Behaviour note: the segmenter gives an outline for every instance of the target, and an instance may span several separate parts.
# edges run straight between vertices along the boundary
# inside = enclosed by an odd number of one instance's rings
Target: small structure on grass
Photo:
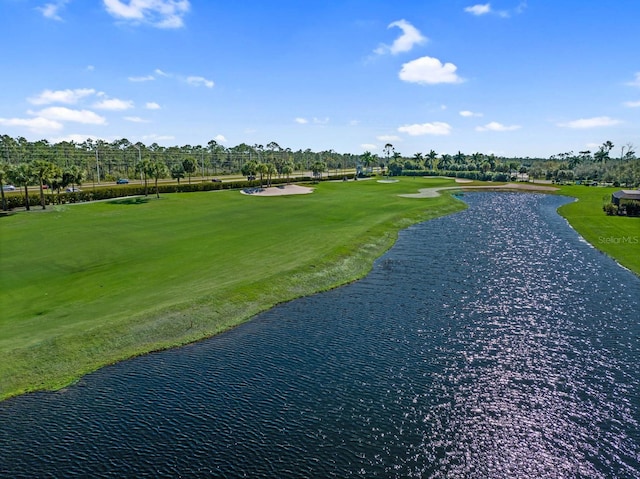
[[[613,193],[611,197],[611,202],[608,207],[605,205],[604,210],[609,215],[618,214],[616,215],[639,216],[640,214],[640,190],[620,190]]]
[[[633,200],[640,201],[640,190],[620,190],[613,193],[611,199],[612,203],[618,206],[625,202],[624,200],[630,201]]]

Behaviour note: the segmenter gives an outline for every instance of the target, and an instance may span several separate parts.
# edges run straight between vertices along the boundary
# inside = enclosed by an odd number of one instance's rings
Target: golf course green
[[[640,218],[636,217],[616,216],[609,216],[605,215],[602,208],[604,203],[609,203],[613,192],[620,190],[620,187],[589,187],[581,185],[561,186],[559,194],[575,197],[579,200],[563,206],[559,209],[559,213],[568,220],[574,229],[579,232],[584,239],[601,251],[616,259],[620,264],[634,272],[636,275],[640,275]]]
[[[229,191],[162,195],[160,199],[140,197],[58,207],[0,217],[0,399],[35,390],[62,388],[92,370],[130,357],[198,340],[222,332],[281,302],[344,284],[366,275],[375,260],[395,242],[398,231],[414,223],[465,209],[464,204],[447,194],[433,198],[414,199],[399,196],[423,188],[455,186],[453,179],[402,178],[392,184],[374,181],[324,182],[314,185],[314,194],[262,197]],[[606,217],[601,210],[604,188],[564,187],[561,193],[578,197],[581,201],[564,206],[560,211],[587,240],[639,274],[640,245],[616,243],[615,239],[599,244],[599,238],[639,237],[638,218]]]

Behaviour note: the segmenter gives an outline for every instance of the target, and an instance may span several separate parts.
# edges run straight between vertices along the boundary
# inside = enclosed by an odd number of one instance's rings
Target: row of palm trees
[[[76,185],[80,185],[83,181],[84,173],[82,169],[75,165],[64,168],[44,160],[36,160],[30,163],[21,163],[17,165],[0,164],[0,188],[1,194],[2,210],[5,211],[7,207],[4,189],[4,184],[13,184],[24,189],[26,210],[30,209],[28,198],[28,187],[34,185],[39,185],[40,202],[43,209],[47,208],[44,195],[44,189],[49,188],[59,194],[61,189],[69,187],[74,191]]]
[[[266,185],[270,187],[274,175],[281,177],[285,177],[288,181],[295,168],[293,161],[287,161],[275,163],[267,162],[249,161],[242,166],[241,173],[249,179],[254,179],[259,176],[261,186],[266,178]],[[322,173],[327,171],[327,164],[322,161],[316,161],[310,165],[310,170],[316,179],[321,178]]]
[[[76,186],[81,186],[85,176],[85,171],[77,165],[71,165],[67,167],[62,167],[52,162],[38,159],[31,162],[24,162],[14,165],[7,163],[0,163],[0,190],[2,210],[6,212],[7,204],[5,196],[5,185],[12,184],[24,189],[25,209],[30,210],[28,187],[36,185],[39,189],[40,202],[42,209],[46,209],[44,190],[49,189],[52,193],[57,192],[59,198],[61,190],[66,188],[71,192],[77,191]],[[155,192],[159,198],[158,180],[169,176],[170,172],[166,164],[159,160],[143,159],[136,166],[136,172],[140,174],[144,184],[145,195],[148,195],[148,180],[152,178],[155,182]]]

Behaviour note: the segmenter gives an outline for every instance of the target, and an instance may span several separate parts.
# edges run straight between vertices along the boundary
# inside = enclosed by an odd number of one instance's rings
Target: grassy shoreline
[[[640,276],[640,218],[615,216],[606,216],[602,209],[603,203],[610,201],[611,194],[621,188],[609,187],[588,187],[581,185],[573,185],[569,186],[563,186],[558,190],[558,194],[574,197],[577,201],[564,205],[558,209],[559,214],[565,218],[569,223],[588,243],[609,256],[638,276]]]
[[[397,195],[416,192],[420,189],[457,186],[451,179],[402,178],[398,183],[382,184],[375,181],[319,184],[312,195],[264,198],[247,197],[233,191],[168,195],[160,199],[125,200],[60,207],[43,214],[20,214],[0,220],[0,310],[0,400],[32,391],[60,389],[98,368],[132,357],[204,339],[234,327],[277,304],[336,287],[364,277],[377,259],[395,243],[399,231],[415,223],[456,212],[467,207],[446,193],[434,198],[403,198]],[[640,276],[640,245],[601,239],[640,237],[640,219],[605,216],[601,209],[603,197],[612,193],[604,188],[564,187],[555,192],[579,199],[558,210],[585,239]]]
[[[398,183],[382,184],[372,181],[319,184],[312,195],[265,198],[246,197],[234,191],[169,195],[134,203],[121,201],[63,207],[45,214],[21,214],[1,219],[0,296],[0,400],[31,391],[60,389],[95,369],[135,356],[207,338],[238,325],[273,305],[351,282],[367,275],[376,259],[393,245],[399,231],[414,223],[459,211],[466,206],[447,195],[426,200],[399,198],[398,193],[414,192],[418,186],[448,186],[454,183],[448,179],[425,180],[406,179]]]

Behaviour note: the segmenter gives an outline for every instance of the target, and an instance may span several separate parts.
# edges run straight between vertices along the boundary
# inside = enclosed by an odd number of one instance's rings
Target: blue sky
[[[387,142],[405,156],[434,149],[437,153],[478,152],[509,156],[544,156],[569,151],[594,150],[606,139],[615,143],[614,154],[628,142],[640,147],[640,0],[539,1],[497,0],[490,3],[452,0],[224,0],[0,0],[0,39],[2,66],[0,80],[0,134],[53,141],[120,138],[164,145],[205,145],[211,138],[228,147],[243,143],[265,145],[273,140],[283,147],[358,153],[368,150],[380,154]]]

